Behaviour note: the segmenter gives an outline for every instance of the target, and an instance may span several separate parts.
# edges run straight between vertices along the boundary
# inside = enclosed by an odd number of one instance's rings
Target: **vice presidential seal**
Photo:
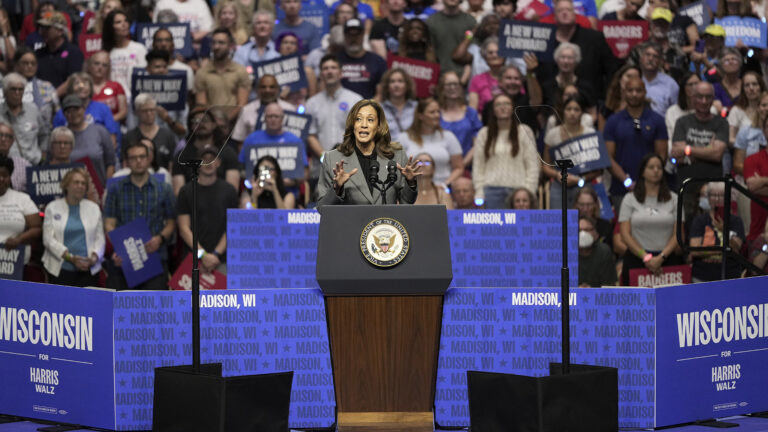
[[[360,245],[363,256],[372,264],[379,267],[391,267],[396,265],[402,261],[409,251],[410,241],[408,233],[399,221],[389,218],[377,218],[366,225],[362,232],[360,240]]]

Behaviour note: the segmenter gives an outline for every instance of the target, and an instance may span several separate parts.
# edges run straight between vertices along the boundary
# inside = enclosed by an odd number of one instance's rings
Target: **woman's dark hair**
[[[621,102],[621,77],[630,69],[635,69],[641,77],[642,73],[638,65],[632,64],[626,64],[615,73],[606,93],[605,106],[612,111],[617,111]]]
[[[568,104],[574,102],[578,104],[582,112],[582,116],[586,111],[587,105],[585,100],[583,96],[579,93],[580,94],[573,95],[566,98],[563,102],[561,107],[561,111],[557,112],[561,119],[558,119],[558,123],[562,119],[563,123],[565,116],[565,110]]]
[[[393,75],[398,73],[402,76],[405,83],[406,90],[405,91],[405,96],[406,100],[416,99],[416,91],[415,86],[411,77],[404,69],[397,67],[386,71],[380,82],[380,93],[382,101],[388,100],[390,98],[389,87],[389,81]]]
[[[370,106],[375,110],[378,118],[378,126],[375,132],[373,140],[375,148],[378,154],[388,159],[392,159],[396,151],[402,149],[402,146],[396,142],[392,142],[389,129],[383,109],[379,103],[371,99],[364,99],[357,102],[350,110],[346,120],[345,131],[342,143],[338,147],[339,152],[346,156],[353,154],[356,145],[354,133],[354,127],[356,116],[363,107]]]
[[[435,51],[431,41],[430,31],[425,22],[417,18],[414,18],[404,23],[399,34],[399,44],[398,55],[403,57],[421,59],[431,62],[437,62]],[[408,35],[410,31],[411,27],[416,25],[422,26],[424,33],[424,38],[420,41],[412,42],[408,40]]]
[[[406,131],[409,138],[420,146],[423,146],[423,141],[421,129],[422,129],[422,121],[420,115],[423,114],[431,103],[438,103],[437,100],[431,97],[428,97],[419,99],[414,115],[413,121],[411,125]],[[439,124],[436,129],[438,131],[442,134],[443,129]]]
[[[687,82],[694,76],[700,79],[698,75],[692,72],[688,71],[680,78],[678,82],[679,88],[678,99],[677,103],[682,111],[688,110],[687,96],[685,90],[687,86]]]
[[[277,159],[269,155],[265,155],[258,159],[254,165],[252,174],[254,178],[258,180],[259,174],[258,170],[259,166],[264,161],[270,162],[275,167],[274,176],[274,180],[279,193],[281,197],[285,196],[286,192],[283,180],[282,171],[278,163]]]
[[[6,168],[12,176],[14,169],[14,164],[13,160],[9,157],[2,155],[0,155],[0,168]]]
[[[110,12],[104,20],[103,28],[102,33],[102,50],[109,52],[116,47],[116,40],[115,36],[114,25],[115,17],[119,14],[124,16],[126,20],[129,20],[127,13],[121,9],[117,9]]]
[[[654,153],[648,153],[643,158],[640,163],[638,170],[638,175],[639,179],[636,180],[633,193],[637,201],[642,204],[645,200],[646,196],[646,188],[645,179],[643,178],[643,174],[650,160],[654,158],[658,159],[662,167],[664,166],[664,162],[658,154]],[[668,202],[671,198],[671,193],[667,182],[662,178],[661,183],[660,181],[657,202]]]
[[[734,104],[743,110],[746,111],[749,106],[749,101],[745,93],[744,86],[745,78],[749,75],[753,76],[757,81],[760,88],[760,94],[766,91],[766,86],[765,82],[762,78],[755,70],[749,70],[744,72],[741,78],[742,83],[741,88],[741,95]]]
[[[275,49],[279,52],[280,47],[282,40],[286,37],[290,36],[294,37],[297,41],[297,52],[301,53],[303,46],[303,42],[300,36],[293,32],[286,31],[281,33],[280,33],[274,41]]]
[[[489,112],[488,128],[484,148],[484,152],[486,159],[490,158],[494,151],[495,146],[499,131],[498,122],[493,105],[499,97],[505,97],[509,99],[514,113],[514,103],[511,97],[502,93],[497,95],[489,102],[491,105]],[[516,157],[519,151],[520,147],[518,140],[519,119],[513,114],[511,117],[511,122],[508,139],[511,144],[511,153],[512,157]]]

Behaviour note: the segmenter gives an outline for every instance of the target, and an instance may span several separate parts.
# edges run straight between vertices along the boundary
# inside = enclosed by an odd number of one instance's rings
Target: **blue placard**
[[[736,45],[739,38],[745,46],[756,47],[765,49],[767,47],[766,30],[766,23],[756,18],[748,17],[728,16],[723,18],[715,18],[715,23],[724,27],[726,33],[725,46],[731,47]]]
[[[712,20],[712,12],[707,1],[701,0],[700,1],[690,4],[679,9],[679,14],[690,17],[694,21],[698,28],[699,32],[703,33]]]
[[[3,280],[0,284],[0,379],[3,389],[0,393],[0,412],[23,417],[48,420],[64,424],[75,424],[111,430],[115,430],[112,342],[112,299],[113,291]]]
[[[717,418],[768,410],[766,387],[768,380],[768,295],[766,288],[768,278],[760,277],[660,288],[657,292],[657,377],[658,381],[656,427],[683,423],[696,419]],[[674,385],[660,385],[674,382]]]
[[[595,132],[590,134],[580,136],[566,140],[556,146],[550,148],[550,154],[553,160],[571,159],[574,164],[573,173],[580,174],[609,167],[611,164],[602,134]]]
[[[143,44],[148,52],[152,47],[153,37],[156,31],[161,28],[169,29],[173,37],[175,50],[174,54],[178,54],[185,58],[191,58],[193,55],[192,38],[190,30],[189,23],[137,23],[137,39],[139,43]]]
[[[22,280],[23,276],[25,249],[25,245],[20,245],[12,249],[6,249],[4,243],[0,243],[0,279],[18,280]]]
[[[27,192],[32,200],[39,205],[44,205],[57,198],[63,196],[63,192],[61,189],[60,184],[67,172],[76,167],[84,168],[84,164],[80,163],[65,164],[52,166],[35,166],[26,168],[27,186]]]
[[[163,269],[161,261],[157,252],[147,253],[144,246],[152,237],[145,219],[140,217],[128,223],[116,228],[108,234],[115,251],[122,259],[122,268],[128,287],[132,288],[162,273]]]
[[[321,37],[329,32],[330,22],[329,22],[331,13],[325,2],[312,0],[302,0],[301,9],[299,13],[300,17],[314,25],[318,30]],[[282,8],[277,8],[277,19],[281,21],[285,19],[285,14]],[[307,40],[302,42],[306,44]]]
[[[306,142],[308,136],[308,132],[312,121],[312,116],[307,114],[300,114],[289,111],[284,111],[283,124],[283,130],[289,132],[298,137],[304,142]],[[266,127],[263,107],[258,110],[258,116],[255,128],[255,130],[266,130]]]
[[[145,70],[141,69],[135,69],[131,77],[131,92],[133,100],[141,93],[149,94],[154,98],[157,104],[170,111],[181,111],[185,109],[187,96],[187,75],[183,71],[179,71],[165,75],[147,75]]]
[[[543,24],[534,22],[502,20],[499,30],[499,55],[503,57],[509,57],[522,58],[524,53],[531,52],[535,54],[540,61],[547,61],[553,59],[554,50],[557,44],[555,35],[556,31],[556,26],[552,24]]]
[[[304,142],[295,142],[267,143],[248,143],[243,146],[242,153],[245,157],[244,164],[246,173],[252,173],[254,165],[260,158],[267,155],[272,156],[277,160],[282,172],[283,178],[289,178],[298,179],[304,177],[304,171],[306,160]]]
[[[597,194],[599,200],[600,210],[600,218],[610,221],[614,219],[614,212],[609,198],[606,190],[604,184],[600,183],[591,185]]]
[[[308,88],[308,83],[303,62],[300,56],[296,54],[262,62],[252,63],[251,67],[254,78],[253,82],[255,87],[263,75],[274,75],[280,87],[288,86],[293,91],[297,91]]]

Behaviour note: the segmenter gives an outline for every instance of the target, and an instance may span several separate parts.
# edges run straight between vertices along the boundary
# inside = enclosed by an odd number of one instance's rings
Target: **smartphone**
[[[721,221],[724,220],[724,206],[720,205],[722,206],[716,206],[714,210],[715,212],[715,216],[721,220]]]
[[[705,41],[702,39],[697,40],[695,50],[695,51],[699,53],[704,53],[705,49]]]

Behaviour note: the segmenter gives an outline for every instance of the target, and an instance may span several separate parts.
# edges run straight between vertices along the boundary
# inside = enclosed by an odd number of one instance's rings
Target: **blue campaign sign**
[[[291,133],[298,137],[303,141],[306,142],[308,136],[308,132],[312,121],[312,116],[307,114],[301,114],[289,111],[284,111],[283,126],[283,130]],[[255,130],[264,130],[266,129],[264,109],[261,107],[258,111],[258,116],[255,128]]]
[[[712,15],[712,9],[710,9],[709,4],[704,0],[699,1],[680,8],[678,12],[682,15],[690,17],[696,24],[700,32],[703,33],[708,25],[711,23]]]
[[[23,275],[25,251],[25,245],[20,245],[12,249],[6,249],[4,243],[0,243],[0,279],[19,280],[23,280]]]
[[[610,221],[614,219],[614,212],[604,184],[600,183],[591,185],[593,189],[594,189],[598,196],[600,204],[600,218]]]
[[[27,192],[32,200],[39,205],[44,205],[57,198],[63,195],[60,185],[62,179],[72,168],[85,166],[81,163],[66,164],[51,166],[35,166],[26,168],[27,186]]]
[[[552,24],[543,24],[534,22],[502,20],[499,30],[499,55],[503,57],[512,57],[521,58],[525,52],[531,52],[535,54],[540,61],[552,60],[554,51],[557,44],[555,34],[556,26]]]
[[[291,178],[296,179],[304,177],[304,168],[306,165],[306,151],[304,143],[300,141],[286,142],[280,142],[258,143],[246,141],[240,154],[245,155],[245,173],[252,173],[255,163],[262,157],[267,155],[272,156],[277,160],[282,172],[283,178]]]
[[[269,290],[240,290],[229,293],[201,293],[201,363],[222,363],[224,376],[230,376],[294,371],[289,420],[290,428],[327,427],[334,423],[335,400],[323,297],[319,289],[275,289]],[[191,293],[187,291],[170,292],[117,292],[114,297],[114,312],[116,407],[118,430],[148,430],[152,427],[153,381],[155,367],[188,364],[192,362],[191,331]]]
[[[154,98],[157,104],[170,111],[181,111],[185,109],[187,96],[187,75],[183,71],[179,71],[165,75],[148,75],[144,69],[135,69],[131,77],[131,89],[133,100],[141,93],[149,94]]]
[[[108,234],[115,251],[122,259],[122,269],[128,286],[132,288],[162,273],[163,267],[157,252],[147,253],[144,246],[152,237],[145,219],[140,217],[131,222],[116,228]]]
[[[561,299],[557,289],[488,288],[450,289],[445,296],[435,399],[436,421],[445,426],[469,426],[466,370],[508,373],[532,376],[549,375],[549,362],[561,362]],[[647,289],[601,288],[597,289],[572,289],[570,297],[571,361],[576,364],[602,365],[619,368],[619,426],[625,428],[653,428],[655,371],[654,342],[654,317],[655,291]]]
[[[764,49],[768,47],[767,38],[766,23],[756,18],[748,17],[729,16],[722,18],[715,18],[715,23],[724,27],[726,33],[725,46],[736,46],[739,39],[746,46],[756,47]]]
[[[580,136],[566,140],[556,146],[550,148],[550,153],[552,160],[571,159],[574,164],[572,172],[579,175],[584,173],[609,167],[611,163],[602,134],[595,132],[590,134]]]
[[[115,429],[112,344],[112,297],[114,292],[110,290],[90,289],[15,281],[1,281],[0,287],[0,379],[3,389],[0,393],[0,412],[16,416],[54,421],[58,423],[75,424],[111,430]]]
[[[768,277],[758,277],[698,284],[657,288],[657,383],[674,382],[674,385],[658,386],[656,422],[657,427],[682,423],[697,419],[717,418],[768,410],[765,385],[768,380],[768,293],[765,289]]]
[[[299,14],[300,17],[314,25],[319,31],[321,36],[326,34],[329,32],[330,22],[330,11],[324,1],[308,0],[302,0],[301,10]],[[285,19],[285,13],[281,8],[277,8],[277,19],[281,21]]]
[[[178,54],[185,58],[193,57],[192,36],[190,30],[189,23],[147,23],[141,22],[137,24],[137,39],[139,43],[143,44],[148,51],[152,48],[153,37],[157,29],[164,28],[170,31],[173,37],[175,50],[174,54]]]
[[[298,91],[308,87],[308,83],[303,62],[298,54],[261,62],[252,63],[251,67],[254,75],[254,87],[258,83],[262,76],[267,75],[273,75],[276,79],[280,87],[288,86],[293,91]]]

